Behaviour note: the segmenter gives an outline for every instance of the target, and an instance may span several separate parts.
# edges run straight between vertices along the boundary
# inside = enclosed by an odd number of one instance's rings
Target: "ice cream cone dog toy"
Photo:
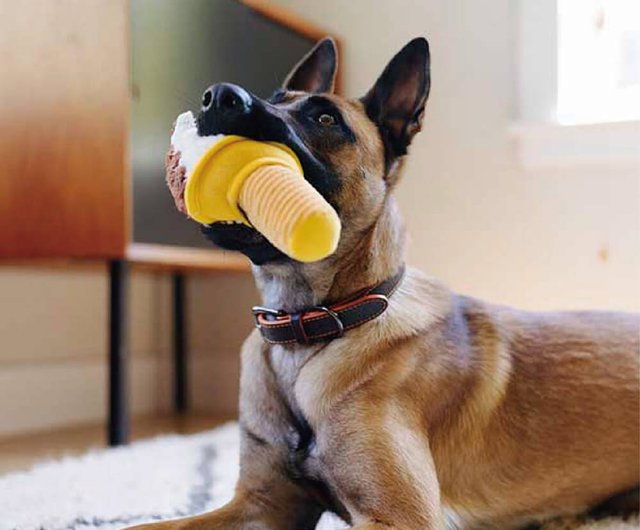
[[[296,155],[285,145],[273,142],[261,142],[238,136],[198,136],[194,115],[187,111],[178,117],[171,140],[173,151],[180,153],[179,163],[185,170],[184,206],[188,215],[198,222],[207,225],[216,222],[241,222],[256,229],[281,251],[296,260],[306,262],[318,261],[332,254],[336,250],[341,228],[340,221],[334,209],[304,178],[302,168]]]

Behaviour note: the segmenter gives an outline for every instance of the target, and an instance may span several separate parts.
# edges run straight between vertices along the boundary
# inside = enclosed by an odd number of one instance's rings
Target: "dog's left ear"
[[[370,119],[377,124],[384,142],[388,163],[405,154],[415,134],[420,131],[426,103],[430,87],[430,58],[428,42],[423,38],[416,38],[409,42],[390,62],[372,88],[361,100]]]
[[[337,51],[335,42],[332,38],[327,37],[317,43],[311,51],[305,56],[301,60],[291,71],[283,83],[283,88],[287,90],[314,93],[332,92],[334,88],[337,65]]]

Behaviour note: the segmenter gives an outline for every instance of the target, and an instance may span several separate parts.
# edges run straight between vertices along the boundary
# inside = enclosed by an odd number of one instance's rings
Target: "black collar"
[[[317,306],[295,313],[288,313],[283,311],[257,306],[252,309],[256,326],[260,331],[265,341],[272,344],[290,344],[297,343],[306,345],[322,341],[329,341],[343,336],[346,331],[359,326],[380,316],[388,308],[388,300],[398,287],[405,271],[403,265],[394,276],[374,286],[361,290],[347,299],[333,304]]]

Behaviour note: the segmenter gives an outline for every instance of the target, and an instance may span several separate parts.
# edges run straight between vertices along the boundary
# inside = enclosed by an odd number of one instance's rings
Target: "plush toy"
[[[335,251],[340,235],[340,221],[334,209],[304,178],[301,165],[295,154],[285,145],[273,142],[260,142],[239,136],[221,135],[203,137],[198,135],[194,116],[190,111],[178,116],[171,140],[175,166],[178,162],[184,169],[183,177],[186,181],[183,198],[186,214],[203,225],[218,222],[241,222],[256,229],[281,251],[298,261],[311,262],[325,258]],[[179,160],[175,158],[179,151]]]

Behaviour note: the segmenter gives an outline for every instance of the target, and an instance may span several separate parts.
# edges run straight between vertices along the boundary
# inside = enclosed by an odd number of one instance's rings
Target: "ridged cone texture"
[[[258,168],[247,177],[240,191],[239,204],[253,226],[282,251],[295,259],[308,262],[323,259],[335,251],[340,233],[340,221],[334,209],[303,177],[288,167],[277,165],[266,165]]]

